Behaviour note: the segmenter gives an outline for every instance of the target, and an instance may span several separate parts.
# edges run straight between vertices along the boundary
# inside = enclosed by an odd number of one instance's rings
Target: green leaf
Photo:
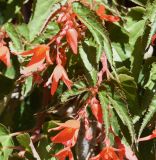
[[[11,39],[13,43],[13,46],[16,51],[21,51],[23,48],[21,40],[19,34],[17,32],[17,30],[16,30],[14,25],[10,23],[8,23],[5,25],[5,29],[7,33]]]
[[[51,160],[51,154],[49,152],[51,149],[50,142],[49,142],[47,137],[46,136],[44,137],[40,140],[36,149],[39,154],[40,158],[42,159],[40,160]]]
[[[41,43],[45,43],[45,41],[54,36],[58,33],[60,29],[59,28],[58,24],[55,22],[52,21],[50,22],[49,23],[42,33],[38,36],[32,41],[33,44],[38,43],[36,44]]]
[[[60,6],[55,4],[58,3],[62,1],[63,0],[37,0],[36,3],[35,8],[33,12],[33,14],[30,21],[29,22],[28,26],[30,33],[30,41],[34,40],[35,37],[41,33],[44,28],[46,23],[54,11],[55,12],[59,7]]]
[[[62,104],[63,102],[67,102],[69,99],[71,97],[79,95],[85,92],[86,92],[86,87],[85,83],[81,82],[83,81],[79,81],[75,83],[74,84],[71,90],[68,90],[64,92],[61,96],[61,100]]]
[[[14,25],[10,23],[8,23],[5,25],[5,29],[7,33],[11,39],[13,43],[13,46],[16,51],[21,51],[23,48],[22,43],[20,38],[21,38],[18,33]]]
[[[29,30],[28,25],[23,23],[24,24],[18,25],[16,26],[18,33],[27,40],[29,40]]]
[[[133,77],[130,76],[125,74],[120,74],[119,77],[120,82],[122,87],[123,87],[123,91],[127,94],[125,95],[129,95],[127,96],[133,101],[135,101],[136,95],[136,89],[137,87]]]
[[[25,134],[21,134],[17,136],[16,137],[16,138],[20,145],[26,149],[27,151],[31,151],[30,144],[30,137],[28,133],[23,133]]]
[[[89,56],[87,55],[92,53],[87,53],[86,54],[84,45],[80,45],[79,48],[79,53],[84,66],[85,66],[86,70],[87,70],[87,74],[89,74],[91,81],[89,82],[93,85],[96,85],[97,81],[97,73],[98,73],[96,68],[93,66],[88,57]]]
[[[149,90],[153,90],[156,84],[156,63],[155,61],[152,65],[150,72],[149,78],[147,82],[144,87],[144,88],[148,88]]]
[[[128,127],[131,137],[132,144],[135,140],[135,132],[131,117],[130,116],[128,113],[127,109],[126,108],[126,104],[125,106],[124,102],[122,102],[121,98],[117,99],[112,99],[114,98],[109,97],[110,102],[118,115],[122,121],[124,125]]]
[[[22,87],[21,95],[24,97],[25,97],[31,92],[33,84],[33,78],[34,77],[31,76],[27,77]]]
[[[98,93],[99,98],[101,106],[102,106],[103,115],[103,119],[105,128],[105,133],[107,138],[109,135],[110,123],[109,110],[108,106],[109,108],[108,104],[109,106],[109,101],[106,95],[106,92],[104,91],[102,91]]]
[[[154,115],[156,112],[156,94],[155,94],[152,99],[147,112],[145,115],[145,118],[144,116],[143,121],[139,131],[138,137],[140,137],[144,129],[148,123]]]
[[[10,135],[9,131],[7,129],[4,125],[0,124],[0,142],[2,149],[1,147],[0,154],[0,158],[4,160],[8,160],[11,153],[12,153],[13,149],[12,149],[8,147],[13,147],[14,145],[12,138]]]
[[[113,54],[110,42],[108,36],[108,34],[104,27],[97,16],[96,16],[94,12],[93,12],[88,8],[84,6],[80,3],[79,2],[75,2],[72,4],[73,10],[77,15],[80,21],[86,25],[89,30],[92,34],[94,38],[97,43],[97,51],[96,62],[99,63],[101,57],[101,53],[102,54],[104,50],[106,54],[109,61],[113,68],[113,64],[112,59]]]

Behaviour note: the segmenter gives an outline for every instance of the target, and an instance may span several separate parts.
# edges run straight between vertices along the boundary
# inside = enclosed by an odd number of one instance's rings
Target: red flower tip
[[[78,35],[77,31],[73,28],[69,29],[68,28],[66,35],[66,37],[67,41],[71,48],[74,54],[77,54],[77,47],[78,39]]]
[[[155,45],[156,35],[155,33],[152,37],[151,44],[154,45]]]
[[[10,52],[8,48],[8,47],[2,45],[1,47],[0,45],[0,60],[8,67],[12,66],[11,65],[10,58]]]
[[[67,147],[63,149],[54,155],[58,160],[66,160],[67,156],[69,159],[70,160],[74,160],[74,159],[71,149],[68,147]]]
[[[116,22],[120,21],[120,18],[117,16],[109,15],[105,14],[105,7],[102,5],[101,4],[97,10],[96,9],[96,13],[100,18],[100,19],[112,22]]]

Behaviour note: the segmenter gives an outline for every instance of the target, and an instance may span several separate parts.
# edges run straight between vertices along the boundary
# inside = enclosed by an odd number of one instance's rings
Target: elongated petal
[[[103,115],[101,106],[97,99],[95,99],[93,103],[92,105],[91,103],[91,109],[94,116],[95,116],[99,123],[103,123]]]
[[[120,18],[118,16],[108,15],[103,15],[99,17],[101,18],[101,19],[112,22],[116,22],[120,21]]]
[[[68,148],[65,148],[60,151],[54,155],[58,160],[66,160],[67,157],[69,157],[69,160],[74,160],[73,155],[71,149],[67,147]]]
[[[23,67],[25,68],[22,70],[21,69],[21,74],[27,75],[29,73],[36,72],[41,69],[39,68],[42,68],[42,71],[45,67],[44,63],[43,65],[44,60],[43,58],[43,60],[36,63],[27,67]]]
[[[63,143],[72,139],[74,135],[76,130],[71,128],[66,128],[64,129],[55,136],[51,138],[52,142],[57,143]]]
[[[67,78],[66,79],[63,75],[62,79],[64,83],[65,83],[69,90],[70,88],[71,90],[71,88],[73,84],[73,82]]]
[[[62,65],[57,65],[54,70],[53,73],[53,78],[58,82],[61,78],[65,70],[64,69]]]
[[[5,46],[1,46],[0,49],[0,60],[8,67],[12,66],[11,65],[10,58],[10,54],[9,49]]]
[[[71,48],[74,54],[77,54],[77,45],[78,41],[77,38],[78,40],[78,35],[77,31],[73,28],[71,29],[69,29],[66,34],[66,37],[67,41]]]
[[[33,55],[35,51],[33,50],[35,49],[33,49],[20,53],[20,55],[25,56]],[[18,54],[17,53],[17,55],[18,55]]]
[[[54,94],[56,91],[58,87],[58,80],[57,82],[55,78],[54,77],[51,85],[51,95],[55,95]]]
[[[151,135],[144,137],[138,139],[138,142],[142,141],[146,141],[150,140],[154,138],[156,138],[156,130],[154,130]]]

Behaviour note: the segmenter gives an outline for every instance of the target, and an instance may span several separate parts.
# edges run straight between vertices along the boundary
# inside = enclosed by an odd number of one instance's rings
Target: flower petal
[[[93,98],[93,103],[91,105],[91,109],[94,116],[95,116],[99,123],[103,123],[103,115],[101,106],[97,99],[94,100]]]
[[[0,60],[8,67],[12,66],[11,65],[10,58],[10,53],[8,47],[4,46],[1,46],[0,49]]]
[[[67,41],[72,49],[73,53],[76,54],[77,54],[77,45],[78,41],[77,38],[78,40],[78,35],[77,31],[73,28],[70,29],[69,28],[66,34],[66,37]]]
[[[70,148],[67,147],[63,149],[54,155],[58,160],[66,160],[67,157],[69,157],[69,160],[74,160],[72,152]]]
[[[68,141],[72,139],[75,133],[76,129],[68,128],[66,128],[64,129],[55,136],[53,137],[51,137],[52,142],[57,143],[63,143]]]
[[[57,79],[53,79],[51,86],[51,95],[55,95],[54,94],[56,91],[58,87],[58,81],[55,80]]]

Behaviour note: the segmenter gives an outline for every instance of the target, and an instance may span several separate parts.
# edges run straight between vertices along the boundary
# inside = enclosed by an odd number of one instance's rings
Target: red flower
[[[10,52],[8,48],[8,47],[1,45],[0,48],[0,60],[8,67],[12,66],[11,65],[10,58]]]
[[[103,115],[101,106],[98,100],[94,97],[91,99],[90,105],[91,103],[91,109],[94,116],[95,116],[99,123],[103,123]]]
[[[46,45],[40,45],[35,48],[28,51],[26,51],[20,54],[23,56],[33,55],[32,56],[32,57],[30,61],[27,66],[30,66],[35,64],[41,61],[44,61],[46,57],[46,59],[49,63],[49,47]]]
[[[106,147],[96,156],[89,159],[92,160],[120,160],[116,153],[115,153],[113,148],[111,147]]]
[[[56,123],[60,126],[51,130],[61,130],[56,136],[52,137],[51,136],[51,141],[54,143],[61,143],[69,147],[70,147],[74,146],[77,140],[79,130],[80,126],[80,122],[77,120],[69,120],[64,123]]]
[[[140,138],[139,138],[138,142],[142,141],[146,141],[150,140],[154,138],[156,138],[156,130],[153,130],[152,134],[148,136]]]
[[[77,42],[78,44],[77,40],[78,42],[77,38],[78,40],[78,35],[77,31],[73,28],[69,29],[68,28],[66,35],[66,37],[67,41],[72,49],[74,54],[77,54]]]
[[[152,37],[152,41],[151,44],[154,45],[155,45],[156,35],[155,33]]]
[[[74,159],[71,149],[68,147],[67,147],[63,149],[54,155],[58,160],[66,160],[67,157],[69,157],[69,160],[74,160]]]
[[[67,74],[65,70],[62,65],[58,64],[55,68],[52,74],[49,79],[45,85],[46,86],[47,86],[51,83],[52,83],[51,88],[51,93],[53,96],[56,91],[58,86],[58,83],[60,79],[65,83],[69,90],[70,88],[71,90],[72,83],[71,79],[70,81]]]
[[[117,16],[109,15],[105,14],[105,7],[102,5],[100,5],[98,9],[99,10],[96,10],[97,15],[101,18],[100,19],[112,22],[117,22],[121,19]]]

